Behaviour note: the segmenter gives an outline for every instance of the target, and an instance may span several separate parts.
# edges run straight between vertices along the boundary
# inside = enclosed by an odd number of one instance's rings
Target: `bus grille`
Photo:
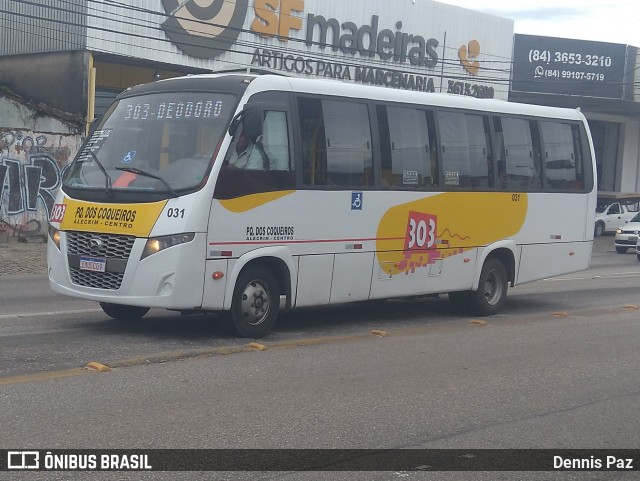
[[[67,252],[69,259],[69,268],[71,280],[73,284],[85,287],[114,290],[120,289],[124,274],[124,265],[121,260],[128,260],[135,241],[135,236],[111,235],[107,234],[80,232],[67,232]],[[96,257],[101,257],[107,259],[107,272],[86,271],[78,268],[78,259],[80,255]],[[117,271],[109,270],[109,259],[120,259],[119,265],[123,267]],[[91,243],[98,245],[92,249],[90,247]]]
[[[135,236],[127,236],[80,232],[68,232],[67,236],[68,254],[91,255],[91,256],[124,259],[128,259],[135,240]],[[90,250],[89,243],[93,239],[101,241],[101,248],[94,250]]]
[[[70,268],[71,279],[74,284],[86,287],[105,289],[116,290],[120,288],[124,275],[123,273],[85,271],[77,268]]]

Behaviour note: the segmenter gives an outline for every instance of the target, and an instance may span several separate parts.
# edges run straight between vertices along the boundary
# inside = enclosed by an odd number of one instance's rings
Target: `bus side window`
[[[529,125],[532,138],[533,154],[535,174],[531,184],[534,189],[543,189],[543,171],[542,160],[543,156],[542,151],[542,141],[538,122],[534,120],[529,120]]]
[[[506,173],[507,169],[506,160],[507,150],[504,144],[504,134],[502,130],[502,125],[500,117],[493,117],[493,130],[494,134],[493,141],[498,178],[497,185],[498,190],[506,190],[509,188],[508,183],[508,179]]]
[[[429,110],[425,112],[427,119],[428,130],[429,134],[431,177],[432,186],[435,187],[440,185],[440,164],[436,125],[435,113]]]
[[[592,166],[593,162],[590,146],[586,130],[583,125],[574,127],[579,131],[579,139],[574,139],[578,144],[577,148],[581,153],[581,166],[582,170],[581,174],[583,185],[583,191],[590,192],[594,186],[594,179]]]
[[[493,187],[493,157],[491,149],[489,121],[487,117],[482,115],[447,111],[438,111],[437,116],[440,134],[442,167],[446,186],[485,189]]]
[[[305,98],[299,98],[298,103],[302,148],[303,180],[304,185],[314,186],[315,185],[326,185],[326,145],[321,101],[317,99]]]
[[[546,184],[550,191],[558,191],[577,190],[575,186],[579,180],[577,174],[577,170],[576,166],[578,161],[574,147],[572,128],[570,124],[554,121],[540,121],[542,133],[543,148],[546,178]]]
[[[234,198],[251,194],[293,189],[295,185],[294,167],[290,159],[289,134],[286,111],[264,110],[263,134],[256,139],[250,155],[250,163],[234,165],[223,165],[219,175],[214,194],[214,198],[221,199]],[[230,146],[226,156],[226,162],[232,163],[233,159],[238,158],[241,153],[236,148],[237,138]]]
[[[268,170],[288,171],[293,170],[291,164],[289,156],[289,143],[286,113],[279,111],[265,111],[265,116],[263,128],[262,146],[268,158],[269,163]]]
[[[435,139],[433,124],[431,130],[428,124],[429,116],[433,118],[432,112],[407,107],[377,106],[377,114],[380,133],[381,151],[381,187],[388,187],[418,188],[426,186],[430,187],[436,184],[437,172],[435,161],[432,157],[436,153],[433,146]]]
[[[582,130],[579,125],[572,125],[572,136],[576,161],[576,179],[570,187],[570,190],[584,192],[589,182],[589,178],[587,166],[590,164],[590,160],[585,158],[585,152],[589,149],[584,149],[585,145],[583,142]]]
[[[332,187],[357,187],[373,185],[373,163],[370,124],[367,105],[363,103],[340,101],[299,98],[299,107],[301,119],[304,173],[303,177],[305,185],[324,185]]]
[[[498,175],[498,190],[527,191],[540,188],[539,167],[536,166],[536,157],[534,153],[533,138],[531,126],[528,120],[511,117],[495,117],[493,119],[495,138],[495,153],[497,161]]]

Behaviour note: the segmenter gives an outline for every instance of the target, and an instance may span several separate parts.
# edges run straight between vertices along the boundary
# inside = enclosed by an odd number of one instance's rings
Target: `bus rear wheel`
[[[277,280],[270,270],[262,266],[255,266],[243,270],[239,276],[235,287],[229,319],[232,328],[239,336],[251,338],[261,338],[268,334],[275,323],[278,314],[280,297]]]
[[[603,235],[605,230],[605,224],[602,222],[597,222],[594,229],[594,235],[595,237],[599,237]]]
[[[105,313],[106,314],[116,320],[136,320],[142,318],[149,310],[149,308],[108,303],[100,302],[100,306]]]
[[[483,266],[479,281],[478,289],[475,291],[466,291],[450,292],[448,295],[450,302],[464,313],[472,315],[483,316],[493,315],[499,311],[505,300],[508,288],[508,278],[506,269],[503,263],[496,258],[488,258]]]
[[[502,306],[506,298],[508,287],[508,278],[506,269],[503,263],[499,260],[495,258],[490,258],[485,261],[482,269],[477,290],[472,292],[469,298],[471,303],[470,308],[475,315],[482,316],[492,315],[498,312]]]

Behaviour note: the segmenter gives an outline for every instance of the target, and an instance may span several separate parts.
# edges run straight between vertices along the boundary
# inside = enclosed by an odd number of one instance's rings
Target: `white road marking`
[[[640,277],[640,272],[627,272],[625,273],[617,273],[600,275],[596,275],[575,277],[557,277],[544,279],[544,281],[554,282],[561,281],[583,280],[602,279],[614,278],[635,277]]]
[[[49,316],[63,315],[78,314],[98,312],[102,312],[102,309],[85,309],[81,310],[74,310],[58,311],[48,312],[26,313],[20,313],[8,314],[0,315],[0,320],[2,319],[21,318],[26,317]]]

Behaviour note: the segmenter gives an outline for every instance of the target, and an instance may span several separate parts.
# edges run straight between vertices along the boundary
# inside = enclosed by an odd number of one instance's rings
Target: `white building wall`
[[[427,0],[303,0],[304,11],[291,13],[301,20],[302,30],[289,30],[290,40],[286,41],[259,36],[250,29],[257,16],[254,9],[258,0],[248,0],[248,9],[240,35],[232,48],[217,59],[203,59],[187,55],[171,42],[161,27],[167,16],[161,0],[139,0],[133,5],[93,2],[89,6],[87,49],[93,51],[144,59],[156,62],[215,70],[246,67],[252,64],[256,68],[255,50],[259,48],[277,51],[281,54],[339,64],[366,65],[379,69],[399,70],[433,78],[435,91],[448,91],[455,85],[449,82],[461,82],[456,93],[471,94],[470,86],[491,86],[495,98],[507,99],[513,39],[513,20],[498,17]],[[363,57],[358,53],[351,55],[299,41],[305,39],[308,13],[336,19],[341,23],[352,22],[358,27],[371,24],[373,14],[379,17],[378,32],[387,29],[438,41],[437,53],[439,58],[435,67],[417,67],[410,64]],[[477,57],[468,57],[467,61],[480,61],[480,70],[475,76],[463,68],[459,55],[461,48],[467,49],[471,40],[479,41],[480,52]],[[328,76],[327,69],[315,67],[312,76]],[[401,29],[397,28],[397,21],[402,21]],[[354,81],[355,71],[350,76]]]

